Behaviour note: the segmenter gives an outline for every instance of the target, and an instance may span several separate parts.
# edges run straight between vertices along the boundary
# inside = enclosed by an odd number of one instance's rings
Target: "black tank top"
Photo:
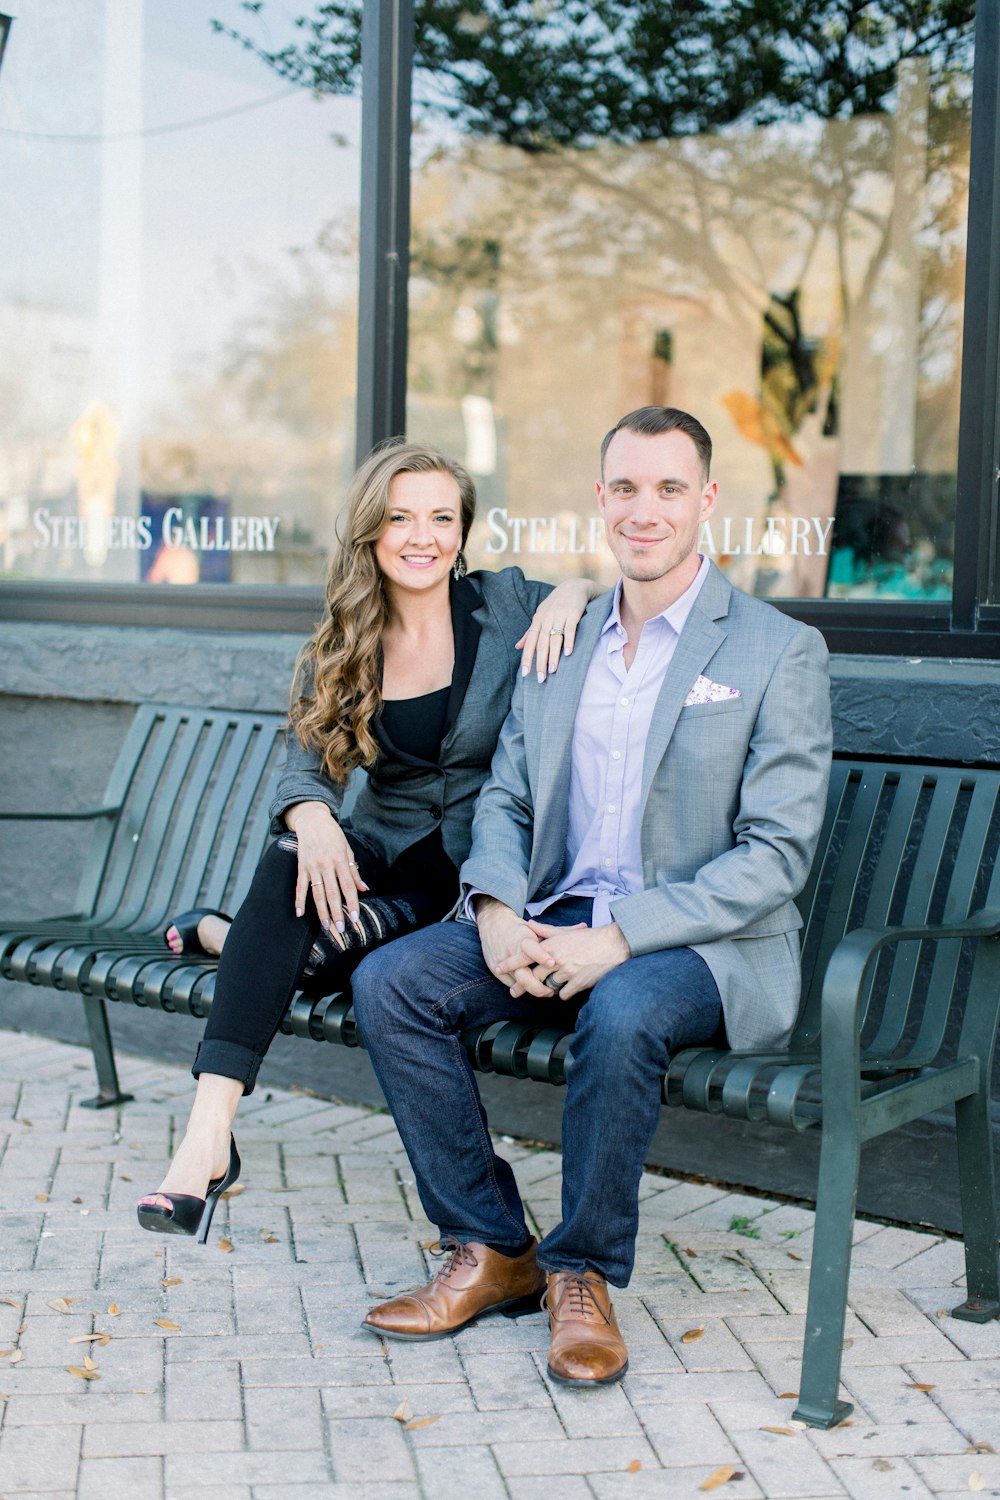
[[[383,700],[381,719],[387,735],[397,749],[424,761],[438,763],[441,743],[444,736],[450,685],[434,692],[416,697],[397,700]]]

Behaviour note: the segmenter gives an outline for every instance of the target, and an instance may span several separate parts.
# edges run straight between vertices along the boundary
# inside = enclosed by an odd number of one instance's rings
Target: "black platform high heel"
[[[204,909],[198,908],[174,916],[163,933],[164,943],[173,954],[174,952],[167,940],[167,933],[172,926],[177,930],[182,944],[180,952],[176,957],[193,954],[211,956],[202,945],[198,936],[198,925],[205,916],[214,916],[231,924],[233,918],[226,913],[213,909]]]
[[[204,1199],[192,1195],[164,1193],[149,1195],[165,1198],[170,1205],[169,1209],[160,1204],[145,1204],[141,1202],[136,1206],[139,1225],[150,1232],[196,1236],[199,1244],[206,1244],[213,1215],[222,1193],[236,1182],[240,1175],[241,1163],[234,1137],[230,1135],[230,1157],[228,1169],[222,1177],[211,1181]]]

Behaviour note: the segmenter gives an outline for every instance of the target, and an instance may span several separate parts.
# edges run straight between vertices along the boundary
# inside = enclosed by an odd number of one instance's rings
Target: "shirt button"
[[[442,816],[442,807],[435,805],[430,808],[430,816],[435,820],[440,820]]]
[[[606,858],[602,861],[605,868],[610,868],[612,865],[612,861],[610,858]]]
[[[628,706],[629,702],[629,698],[626,696],[622,696],[620,700],[621,706]]]
[[[617,761],[621,759],[622,752],[618,750],[612,750],[612,759]]]
[[[616,812],[616,804],[611,803],[607,805],[607,812],[612,814]]]

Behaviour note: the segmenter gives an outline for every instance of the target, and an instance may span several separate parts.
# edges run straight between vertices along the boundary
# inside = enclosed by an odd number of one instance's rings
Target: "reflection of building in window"
[[[951,532],[954,509],[954,483],[946,477],[916,474],[908,476],[841,475],[834,525],[826,594],[830,597],[950,598],[951,589]]]

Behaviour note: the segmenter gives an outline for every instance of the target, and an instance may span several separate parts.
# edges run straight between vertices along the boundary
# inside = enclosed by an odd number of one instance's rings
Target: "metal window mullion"
[[[365,0],[362,30],[362,119],[359,301],[357,369],[356,458],[359,464],[379,441],[406,431],[407,289],[409,252],[410,112],[413,47],[413,0]]]
[[[980,0],[977,7],[971,133],[969,210],[965,291],[952,624],[952,631],[976,631],[980,606],[998,597],[998,466],[1000,462],[1000,414],[998,410],[998,361],[1000,357],[1000,0]]]

